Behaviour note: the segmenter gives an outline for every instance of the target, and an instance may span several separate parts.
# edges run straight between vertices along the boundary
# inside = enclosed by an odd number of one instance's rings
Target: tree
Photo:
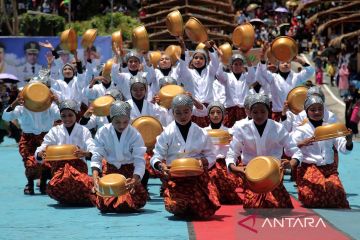
[[[7,10],[9,9],[6,9],[5,0],[0,0],[0,15],[1,15],[0,19],[0,23],[6,22],[5,23],[5,24],[7,28],[11,35],[15,36],[19,34],[19,23],[17,7],[17,1],[15,0],[11,0],[11,10],[10,8],[8,12]]]

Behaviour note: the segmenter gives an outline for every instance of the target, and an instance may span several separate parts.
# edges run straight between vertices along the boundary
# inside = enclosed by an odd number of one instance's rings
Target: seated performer
[[[95,186],[98,186],[99,176],[114,173],[122,174],[127,178],[126,183],[126,187],[130,192],[118,197],[107,197],[97,196],[94,203],[99,210],[104,213],[111,212],[131,212],[142,208],[146,203],[148,193],[141,183],[145,170],[145,165],[144,156],[146,149],[142,138],[139,132],[133,127],[129,125],[131,108],[127,102],[117,101],[111,105],[110,112],[111,123],[105,125],[99,129],[95,137],[95,150],[91,161],[91,165]]]
[[[341,137],[315,142],[314,141],[314,129],[325,124],[324,109],[324,103],[321,97],[315,95],[311,95],[305,100],[304,107],[309,121],[298,127],[292,135],[293,140],[297,143],[303,154],[303,160],[301,165],[297,169],[297,176],[296,181],[298,188],[299,199],[305,207],[318,208],[349,208],[349,204],[346,198],[346,193],[339,178],[337,168],[337,163],[334,158],[334,151],[336,150],[346,154],[350,152],[353,148],[352,138],[351,134],[345,137]]]
[[[215,155],[213,151],[213,145],[205,132],[196,124],[191,122],[193,102],[190,96],[181,94],[175,97],[172,102],[173,113],[175,120],[168,125],[157,139],[154,151],[154,155],[151,160],[151,165],[156,169],[162,172],[162,180],[165,186],[164,197],[165,207],[167,211],[179,216],[193,216],[203,218],[212,216],[220,207],[217,188],[212,182],[208,174],[207,169],[213,167],[215,160]],[[174,160],[180,158],[195,158],[199,160],[204,169],[204,173],[199,176],[185,177],[180,178],[168,176],[169,171],[167,166]]]

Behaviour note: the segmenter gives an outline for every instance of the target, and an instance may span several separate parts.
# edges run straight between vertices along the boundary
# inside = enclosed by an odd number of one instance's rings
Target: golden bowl
[[[121,30],[117,31],[113,33],[112,34],[112,48],[114,52],[115,50],[114,45],[120,48],[123,44],[123,42]]]
[[[351,132],[347,129],[345,124],[343,123],[337,122],[339,123],[334,123],[322,126],[316,127],[314,133],[315,141],[320,141],[334,138],[346,136],[350,134]]]
[[[151,116],[141,116],[137,118],[132,122],[132,126],[136,128],[140,133],[144,141],[146,147],[148,148],[152,148],[155,146],[156,142],[156,137],[160,135],[161,134],[163,130],[162,125],[157,119]]]
[[[293,114],[298,114],[302,111],[304,110],[304,103],[306,99],[307,95],[308,88],[303,86],[299,86],[294,88],[288,93],[287,98],[288,106],[291,112],[295,113]]]
[[[93,114],[97,116],[109,116],[110,114],[110,110],[111,104],[116,100],[111,96],[105,95],[107,96],[103,96],[99,97],[92,102],[93,110]]]
[[[203,169],[198,160],[194,158],[181,158],[172,161],[170,169],[170,175],[173,177],[185,177],[198,176],[202,174],[204,170]]]
[[[168,14],[166,18],[166,25],[169,32],[172,36],[183,36],[184,27],[183,25],[183,21],[181,13],[177,10],[175,10]]]
[[[62,32],[60,38],[60,44],[63,49],[72,52],[76,50],[77,48],[78,41],[77,40],[77,35],[74,29],[70,28]]]
[[[55,161],[70,160],[74,160],[78,159],[75,155],[74,157],[74,152],[78,149],[76,145],[68,144],[65,144],[61,145],[51,145],[47,146],[46,150],[46,154],[45,161]]]
[[[298,47],[296,42],[293,38],[286,36],[280,36],[273,40],[271,44],[271,52],[274,57],[278,60],[284,62],[288,62],[292,60],[298,53]]]
[[[231,136],[228,131],[220,129],[208,129],[207,132],[213,143],[213,144],[218,145],[225,145],[229,144],[231,140]]]
[[[247,165],[245,169],[245,174],[249,188],[256,193],[265,193],[269,192],[273,190],[280,184],[282,175],[280,169],[280,161],[274,157],[268,156],[259,156],[252,159]]]
[[[156,67],[157,69],[158,64],[162,54],[161,51],[153,51],[149,53],[149,61],[155,69]]]
[[[165,54],[169,56],[171,60],[173,66],[179,59],[180,59],[182,50],[181,51],[181,47],[177,45],[170,45],[166,48],[165,53]]]
[[[81,44],[84,49],[89,48],[92,46],[97,36],[97,29],[87,29],[83,35],[82,39]]]
[[[108,78],[110,78],[111,80],[111,76],[110,76],[112,69],[112,67],[114,63],[112,59],[109,59],[105,64],[102,70],[102,76]]]
[[[232,41],[234,46],[241,49],[241,50],[245,51],[245,52],[249,50],[253,47],[255,39],[255,31],[253,26],[249,23],[245,23],[240,25],[235,28],[232,34]]]
[[[21,94],[22,94],[24,101],[24,107],[31,111],[36,112],[42,112],[46,110],[50,107],[52,102],[51,97],[50,91],[48,87],[42,83],[38,82],[34,82],[26,85],[23,89]]]
[[[125,186],[126,180],[125,176],[124,176],[120,174],[108,174],[99,179],[99,187],[97,190],[97,194],[103,197],[118,197],[127,193],[128,191]]]
[[[142,51],[148,52],[149,50],[149,39],[148,34],[145,27],[143,26],[139,26],[134,29],[132,33],[132,40],[134,47],[140,52],[144,52]]]
[[[190,17],[190,18],[186,23],[184,29],[185,27],[185,32],[188,37],[191,41],[196,43],[208,41],[208,36],[207,32],[205,28],[199,20],[194,17]]]
[[[179,94],[184,94],[185,92],[184,88],[180,86],[176,85],[165,85],[167,86],[163,86],[159,91],[160,105],[168,109],[170,109],[172,105],[172,102],[173,98]]]
[[[221,60],[224,65],[228,65],[229,64],[233,53],[232,52],[232,46],[227,42],[219,46],[219,49],[222,51],[223,55],[221,58]]]

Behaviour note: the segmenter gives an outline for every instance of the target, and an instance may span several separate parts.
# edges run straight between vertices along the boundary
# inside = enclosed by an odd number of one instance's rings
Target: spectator
[[[345,97],[347,95],[349,87],[349,71],[347,65],[343,63],[339,71],[339,85],[340,95],[341,97]]]
[[[49,15],[52,11],[49,1],[50,0],[45,0],[42,5],[43,6],[41,6],[43,14],[44,13],[48,13]]]

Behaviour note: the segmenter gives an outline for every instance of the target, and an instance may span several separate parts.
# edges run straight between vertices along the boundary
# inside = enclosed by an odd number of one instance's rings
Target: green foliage
[[[60,32],[64,30],[65,26],[65,22],[64,18],[56,15],[44,14],[37,14],[37,15],[25,13],[19,17],[19,25],[20,35],[31,36],[56,36]]]
[[[79,36],[83,34],[87,29],[92,28],[96,28],[98,31],[98,35],[102,36],[107,35],[111,35],[114,31],[121,30],[122,34],[124,40],[130,40],[131,38],[132,29],[141,24],[136,19],[125,15],[121,13],[113,13],[113,26],[111,29],[111,13],[101,16],[93,16],[90,20],[78,22],[78,21],[68,24],[67,24],[65,28],[73,27]]]

